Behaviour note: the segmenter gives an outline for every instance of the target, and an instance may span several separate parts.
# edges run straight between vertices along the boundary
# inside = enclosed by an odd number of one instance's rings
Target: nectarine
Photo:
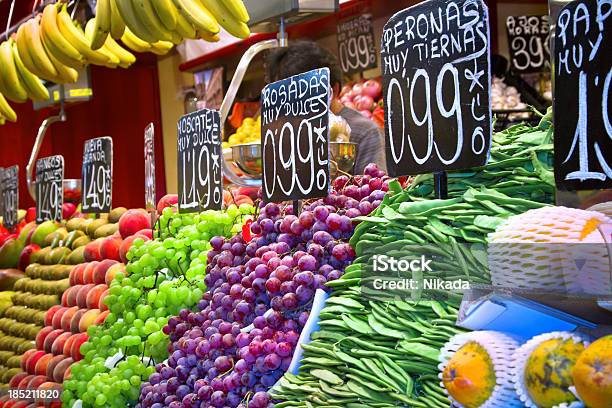
[[[93,309],[98,307],[100,298],[101,296],[108,288],[106,284],[98,284],[91,289],[87,294],[86,299],[86,307],[89,309]]]
[[[150,221],[150,216],[145,210],[141,209],[131,209],[124,213],[119,220],[119,231],[123,239],[128,237],[143,229],[147,228],[151,228]]]
[[[64,330],[60,328],[61,329],[56,329],[49,333],[45,338],[43,342],[43,347],[40,349],[45,351],[43,352],[49,353],[51,352],[52,346],[56,339],[63,333],[64,333]],[[22,360],[23,362],[23,357]]]
[[[35,339],[35,343],[36,349],[42,350],[43,346],[44,340],[48,334],[54,330],[55,329],[51,326],[44,326],[38,333]]]
[[[63,354],[63,349],[66,342],[71,335],[71,333],[69,332],[65,332],[56,338],[52,345],[51,349],[51,353],[54,355],[58,355]]]
[[[78,328],[80,332],[86,332],[88,327],[92,325],[97,318],[101,313],[99,309],[90,309],[92,310],[87,310],[81,317]]]

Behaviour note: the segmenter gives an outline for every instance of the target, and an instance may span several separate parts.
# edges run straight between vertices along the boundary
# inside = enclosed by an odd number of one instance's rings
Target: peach
[[[17,388],[23,389],[28,387],[29,382],[36,376],[34,375],[28,375],[22,379],[17,386]]]
[[[120,250],[120,254],[121,260],[124,264],[128,262],[127,258],[127,254],[132,245],[134,240],[138,238],[145,240],[143,241],[148,241],[150,240],[146,237],[141,235],[133,235],[123,240]]]
[[[36,352],[40,350],[35,349],[28,349],[22,356],[20,362],[20,367],[23,372],[27,371],[27,365],[26,367],[27,360]]]
[[[66,295],[66,300],[65,305],[69,307],[76,306],[77,304],[77,298],[79,290],[85,285],[81,285],[79,284],[77,285],[72,287],[67,290],[66,292],[70,292]]]
[[[98,307],[100,298],[103,292],[104,292],[108,289],[107,285],[103,284],[98,284],[91,289],[87,294],[86,299],[86,307],[89,309],[93,309]]]
[[[71,269],[69,276],[69,280],[70,286],[74,286],[78,284],[83,284],[82,278],[84,269],[85,269],[88,264],[87,263],[83,263],[77,265]]]
[[[79,310],[78,306],[73,306],[64,313],[62,317],[61,324],[61,329],[64,331],[68,332],[70,329],[70,323],[73,317],[78,311]]]
[[[52,348],[52,346],[55,341],[64,331],[64,330],[60,328],[55,330],[54,330],[47,335],[44,340],[42,349],[40,350],[44,350],[44,352],[50,353]]]
[[[58,363],[54,369],[52,379],[56,382],[60,383],[63,382],[66,373],[71,364],[75,361],[70,357],[66,357],[66,358]]]
[[[71,357],[72,357],[74,361],[78,361],[82,359],[83,357],[80,351],[80,346],[88,340],[88,336],[87,333],[81,333],[80,335],[74,342],[71,349]]]
[[[35,374],[35,368],[36,364],[40,358],[41,358],[46,354],[45,351],[39,350],[36,351],[36,352],[32,354],[26,362],[26,371],[31,374]]]
[[[94,261],[89,263],[88,263],[86,267],[83,269],[82,278],[82,283],[85,284],[89,284],[94,283],[94,272],[96,268],[100,262],[98,261]]]
[[[96,240],[89,243],[85,246],[83,255],[86,262],[97,261],[103,260],[100,253],[100,249],[101,239]]]
[[[54,314],[60,309],[62,308],[62,305],[54,305],[50,309],[49,308],[45,314],[44,321],[44,325],[47,326],[51,326]]]
[[[113,260],[120,261],[120,248],[122,241],[121,237],[113,235],[108,237],[104,238],[100,246],[100,253],[102,258],[108,260]]]
[[[59,355],[52,356],[54,357],[48,362],[46,373],[45,373],[47,377],[51,379],[53,376],[53,372],[56,366],[67,357],[62,354],[59,354]]]
[[[108,270],[119,262],[113,259],[105,259],[99,263],[94,271],[94,274],[92,283],[99,284],[104,284],[106,281],[106,275]]]
[[[99,299],[98,308],[102,311],[106,311],[108,310],[108,306],[104,303],[104,300],[109,293],[109,289],[107,289],[100,295]]]
[[[126,274],[125,269],[125,265],[122,263],[115,263],[107,269],[105,276],[105,281],[106,285],[110,287],[110,285],[115,277],[117,273],[121,272],[125,276]]]
[[[147,237],[149,240],[153,239],[153,232],[151,228],[145,228],[147,229],[143,229],[137,232],[135,235],[143,237]]]
[[[10,379],[10,380],[8,384],[9,386],[9,388],[16,388],[23,378],[24,378],[29,375],[25,372],[20,372],[16,374]]]
[[[81,317],[78,328],[80,332],[86,332],[88,327],[94,324],[94,323],[97,318],[101,313],[99,309],[92,309],[85,312]]]
[[[176,194],[167,194],[164,196],[158,201],[157,206],[157,211],[160,215],[161,214],[164,208],[173,206],[174,205],[178,204],[178,195]]]
[[[93,324],[95,325],[99,325],[103,323],[108,315],[110,314],[110,311],[108,310],[101,312],[98,316],[94,321]]]
[[[35,389],[39,387],[40,385],[48,380],[46,376],[44,375],[35,375],[30,381],[27,386],[27,387],[31,389]]]
[[[60,384],[54,382],[48,381],[51,379],[47,378],[47,382],[45,382],[39,386],[39,390],[51,390],[56,389],[60,393],[62,392],[62,388]],[[36,406],[38,407],[42,406],[49,407],[61,406],[60,402],[52,402],[43,398],[36,399],[38,405]],[[53,393],[48,393],[51,394]]]
[[[78,292],[77,296],[76,303],[79,308],[86,308],[87,306],[86,300],[88,292],[95,286],[92,282],[91,284],[87,284],[82,286]]]
[[[35,339],[35,343],[36,349],[42,350],[43,346],[44,340],[48,334],[54,330],[55,329],[51,326],[44,326],[38,333]]]
[[[46,376],[47,367],[49,362],[53,357],[53,354],[48,353],[48,354],[43,355],[37,362],[34,369],[34,373],[37,375]]]
[[[56,338],[52,345],[51,349],[51,353],[54,355],[58,355],[63,354],[63,350],[65,343],[71,335],[71,333],[69,332],[65,332]]]
[[[65,343],[63,351],[64,356],[70,356],[72,346],[77,338],[80,334],[81,333],[76,333],[78,334],[73,334],[69,337]]]
[[[74,315],[71,320],[70,325],[70,331],[73,333],[79,333],[79,324],[81,317],[89,310],[85,309],[79,309]]]
[[[123,214],[119,220],[119,231],[123,239],[128,237],[143,229],[151,228],[150,221],[150,216],[145,210],[141,209],[132,209],[127,211]]]

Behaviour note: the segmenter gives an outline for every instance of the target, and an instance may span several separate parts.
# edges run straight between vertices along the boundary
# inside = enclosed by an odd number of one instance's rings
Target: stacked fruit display
[[[160,362],[167,358],[168,336],[162,329],[168,322],[168,318],[179,313],[182,309],[194,307],[200,299],[205,288],[203,280],[211,236],[231,236],[241,231],[244,222],[251,218],[254,208],[246,203],[239,206],[231,205],[224,211],[207,211],[196,214],[178,214],[172,206],[162,210],[154,240],[138,238],[133,241],[132,248],[125,254],[128,261],[124,273],[117,273],[110,286],[108,295],[104,301],[110,312],[104,325],[90,327],[90,340],[80,347],[85,359],[72,367],[70,380],[64,382],[65,391],[62,397],[65,406],[71,406],[79,398],[85,406],[123,406],[137,402],[141,382],[146,380],[154,370],[154,362]]]
[[[224,142],[224,148],[233,146],[238,144],[260,142],[261,140],[261,116],[257,116],[256,118],[245,118],[240,126],[235,133],[229,136],[226,142]]]
[[[370,79],[351,84],[345,85],[342,89],[340,95],[340,101],[347,107],[357,110],[366,117],[373,120],[382,127],[384,126],[384,113],[382,97],[382,88],[381,79]]]

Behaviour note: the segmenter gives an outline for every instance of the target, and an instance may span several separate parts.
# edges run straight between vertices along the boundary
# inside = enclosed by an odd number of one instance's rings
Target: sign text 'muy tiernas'
[[[386,115],[385,126],[387,147],[387,166],[392,176],[469,168],[485,164],[488,158],[491,136],[489,27],[488,11],[482,0],[429,0],[395,14],[385,25],[382,40],[383,82]]]
[[[283,201],[322,197],[328,194],[329,186],[329,110],[330,97],[329,68],[323,68],[301,74],[267,85],[262,92],[261,101],[262,131],[263,185],[264,200],[269,201]]]

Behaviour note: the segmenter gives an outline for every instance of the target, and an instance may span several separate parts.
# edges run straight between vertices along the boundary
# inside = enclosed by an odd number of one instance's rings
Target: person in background
[[[370,163],[375,163],[379,169],[386,171],[384,135],[379,126],[359,113],[358,111],[345,107],[338,99],[342,85],[342,73],[337,59],[334,54],[312,41],[289,42],[289,46],[272,50],[268,55],[266,62],[266,79],[268,83],[280,80],[312,70],[327,67],[330,71],[330,82],[332,97],[330,108],[331,112],[343,118],[348,124],[351,130],[350,141],[357,144],[357,155],[354,168],[354,174],[363,174],[365,166]]]

